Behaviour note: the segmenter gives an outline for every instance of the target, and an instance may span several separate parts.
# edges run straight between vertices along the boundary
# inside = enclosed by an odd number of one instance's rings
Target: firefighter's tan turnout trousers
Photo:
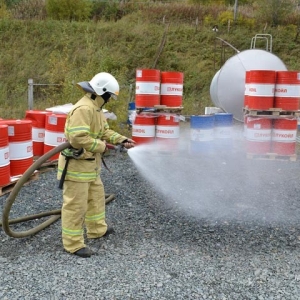
[[[61,212],[62,220],[62,237],[63,245],[66,251],[73,253],[86,246],[84,242],[84,230],[86,229],[87,238],[97,238],[103,236],[107,230],[107,225],[105,221],[105,194],[103,185],[99,176],[95,181],[89,182],[76,182],[68,180],[64,181],[63,194],[63,204]]]

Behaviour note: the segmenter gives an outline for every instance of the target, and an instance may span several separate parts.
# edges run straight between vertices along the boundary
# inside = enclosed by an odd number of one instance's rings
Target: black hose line
[[[18,181],[10,193],[9,197],[7,199],[3,208],[2,219],[2,224],[0,221],[0,224],[7,235],[13,237],[17,238],[21,238],[36,234],[37,233],[50,225],[59,219],[61,214],[61,210],[55,210],[27,216],[15,219],[9,220],[9,216],[11,208],[18,194],[22,187],[28,180],[36,170],[37,170],[48,160],[54,155],[60,152],[66,148],[70,147],[70,143],[66,142],[56,147],[37,159],[24,173]],[[47,220],[33,228],[26,231],[21,231],[17,232],[12,230],[9,225],[22,222],[40,218],[50,216]],[[114,199],[115,195],[114,194],[105,195],[105,202],[107,203]]]

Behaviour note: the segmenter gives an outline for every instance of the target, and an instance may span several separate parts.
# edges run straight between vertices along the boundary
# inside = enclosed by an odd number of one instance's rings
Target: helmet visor
[[[94,90],[89,83],[90,82],[84,81],[85,82],[80,82],[76,84],[84,90],[84,91],[94,94],[95,92]]]

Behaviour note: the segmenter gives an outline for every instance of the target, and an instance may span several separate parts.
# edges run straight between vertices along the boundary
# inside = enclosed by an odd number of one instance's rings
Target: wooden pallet
[[[51,161],[49,160],[45,162],[38,168],[38,171],[43,172],[41,173],[48,171],[50,171],[57,167],[58,163],[58,160],[53,160]],[[38,158],[39,160],[39,156],[35,156],[34,159],[34,163]]]
[[[245,115],[249,116],[253,116],[268,117],[273,118],[284,117],[282,118],[291,117],[298,117],[300,116],[300,112],[299,110],[295,111],[290,111],[284,110],[280,108],[271,108],[267,110],[258,110],[248,109],[247,107],[243,109]]]
[[[152,108],[147,108],[137,107],[136,109],[137,113],[146,112],[180,112],[183,108],[182,106],[176,107],[169,107],[165,105],[154,105],[154,107]]]
[[[276,153],[272,153],[260,154],[247,153],[247,159],[267,160],[271,160],[288,161],[296,161],[297,159],[297,154],[287,155],[280,155]]]
[[[53,169],[57,168],[58,163],[57,159],[56,161],[47,161],[41,165],[38,169],[39,172],[42,173],[53,170]]]
[[[0,187],[0,197],[3,196],[3,195],[11,192],[19,180],[20,179],[14,179],[13,181],[6,185]],[[36,171],[28,180],[24,185],[28,185],[31,182],[38,179],[39,177],[39,172]]]

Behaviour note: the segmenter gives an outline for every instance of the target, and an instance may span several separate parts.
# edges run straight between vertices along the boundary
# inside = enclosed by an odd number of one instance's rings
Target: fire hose
[[[22,175],[10,193],[9,197],[7,199],[3,208],[2,219],[2,224],[0,221],[0,225],[8,236],[16,238],[23,238],[28,236],[33,235],[44,229],[59,219],[61,215],[61,209],[54,210],[41,213],[18,218],[9,220],[9,216],[11,208],[18,194],[22,187],[28,180],[36,170],[37,170],[48,160],[54,155],[58,153],[71,146],[69,142],[66,142],[52,149],[48,152],[36,160]],[[47,220],[36,226],[28,230],[24,231],[13,231],[9,225],[37,219],[41,218],[50,216]],[[113,200],[115,196],[114,194],[105,195],[105,204]],[[112,145],[108,145],[108,149],[113,149],[121,152],[120,147]],[[125,152],[125,149],[121,150]]]

